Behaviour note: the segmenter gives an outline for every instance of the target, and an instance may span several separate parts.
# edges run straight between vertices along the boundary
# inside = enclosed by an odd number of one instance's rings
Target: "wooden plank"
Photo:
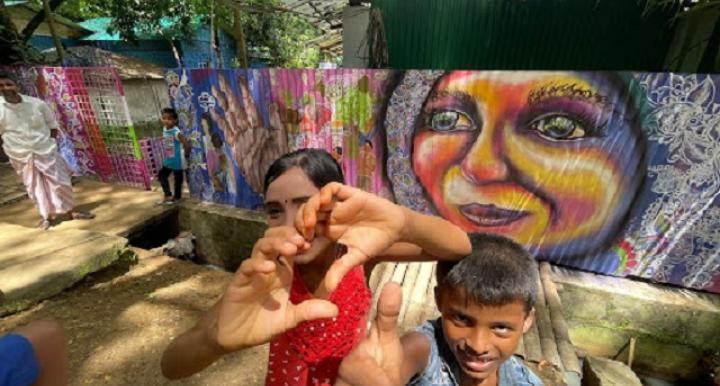
[[[413,263],[406,263],[407,268],[401,288],[402,290],[402,303],[400,313],[398,320],[398,325],[403,325],[407,311],[412,305],[412,299],[410,295],[412,292],[417,280],[420,268],[420,263],[413,262]]]
[[[404,326],[410,329],[424,322],[428,316],[426,310],[428,304],[434,304],[433,297],[428,295],[428,288],[432,288],[432,277],[434,262],[426,262],[422,263],[417,263],[420,267],[419,273],[409,297],[409,305],[404,318]]]
[[[533,324],[530,329],[524,334],[523,339],[524,352],[525,356],[525,360],[530,362],[539,363],[542,359],[542,350],[541,348],[539,334],[536,323]]]
[[[551,278],[551,267],[549,263],[543,262],[540,266],[540,276],[544,291],[551,324],[555,338],[560,358],[566,371],[571,371],[581,375],[582,373],[574,347],[570,339],[568,331],[568,327],[563,314],[561,301],[555,284]]]
[[[542,284],[539,279],[538,288],[538,293],[535,314],[535,321],[538,329],[543,359],[555,366],[562,371],[564,371],[564,367],[560,358],[549,314],[547,308],[544,291]]]

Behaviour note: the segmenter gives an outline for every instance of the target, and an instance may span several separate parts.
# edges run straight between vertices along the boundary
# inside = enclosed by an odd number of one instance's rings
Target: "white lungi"
[[[0,134],[3,138],[3,149],[17,173],[21,176],[29,197],[36,205],[40,214],[45,220],[52,214],[66,213],[74,207],[74,202],[69,170],[63,159],[59,155],[55,141],[50,134],[52,129],[60,129],[49,106],[39,99],[22,95],[22,101],[18,103],[9,103],[0,96]]]

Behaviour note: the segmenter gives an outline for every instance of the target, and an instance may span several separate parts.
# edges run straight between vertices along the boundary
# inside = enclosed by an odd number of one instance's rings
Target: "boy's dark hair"
[[[273,181],[288,170],[294,167],[300,167],[308,177],[318,189],[331,182],[337,182],[344,183],[344,178],[342,169],[335,159],[325,150],[310,148],[298,150],[285,154],[273,162],[265,175],[263,192],[266,193],[269,186]]]
[[[537,296],[539,279],[538,268],[536,261],[525,249],[513,241],[503,236],[488,234],[471,234],[472,253],[460,261],[454,262],[438,262],[436,273],[439,291],[444,291],[448,289],[463,289],[468,298],[480,305],[501,306],[520,300],[524,303],[526,312],[530,311],[534,305]]]
[[[164,114],[170,115],[173,119],[177,120],[178,119],[178,115],[176,110],[174,108],[166,107],[161,110],[161,114],[166,115]]]
[[[15,83],[16,84],[18,84],[18,82],[15,76],[12,74],[8,72],[2,71],[0,71],[0,79],[8,79]]]

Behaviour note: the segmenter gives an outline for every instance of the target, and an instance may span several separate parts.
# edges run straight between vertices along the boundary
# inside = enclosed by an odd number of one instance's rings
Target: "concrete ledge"
[[[25,309],[42,300],[50,297],[73,285],[90,273],[100,270],[116,261],[127,245],[127,239],[81,230],[53,230],[45,231],[0,222],[0,289],[4,294],[4,299],[0,306],[0,316]]]
[[[566,319],[569,325],[571,339],[574,345],[595,356],[612,357],[621,354],[620,358],[627,357],[626,345],[631,337],[638,338],[633,367],[636,371],[671,379],[694,379],[700,376],[703,370],[698,366],[702,358],[720,348],[720,295],[701,293],[684,289],[650,284],[622,278],[611,277],[569,270],[555,267],[551,278],[562,287],[560,294]]]
[[[207,262],[224,267],[229,270],[234,271],[244,259],[250,256],[254,244],[264,233],[267,227],[263,214],[255,212],[223,205],[193,200],[185,200],[180,204],[179,219],[180,230],[187,230],[192,232],[196,241],[196,252],[201,259]]]
[[[588,386],[642,386],[642,383],[629,367],[622,363],[603,358],[598,358],[590,356],[585,359],[583,385]]]

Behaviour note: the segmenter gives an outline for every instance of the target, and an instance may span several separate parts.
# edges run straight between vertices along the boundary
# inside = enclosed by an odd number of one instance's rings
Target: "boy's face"
[[[0,92],[3,97],[12,99],[19,95],[20,89],[18,85],[11,79],[7,78],[0,78]]]
[[[483,306],[466,297],[463,290],[445,289],[436,292],[438,306],[442,316],[442,321],[445,338],[456,359],[462,370],[461,377],[465,379],[460,384],[487,385],[495,385],[497,381],[497,375],[500,365],[514,353],[522,336],[531,327],[534,317],[534,309],[526,314],[524,302],[520,300],[500,306]]]
[[[164,127],[167,128],[171,128],[175,126],[177,122],[177,120],[170,114],[163,113],[161,116],[161,120]]]

